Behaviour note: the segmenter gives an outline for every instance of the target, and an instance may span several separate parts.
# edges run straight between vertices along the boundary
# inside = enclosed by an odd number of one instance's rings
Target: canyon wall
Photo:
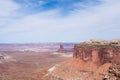
[[[95,40],[91,40],[87,42],[83,42],[79,44],[76,44],[74,47],[73,57],[67,61],[65,61],[62,63],[61,63],[56,66],[54,66],[55,68],[53,70],[49,72],[47,76],[47,80],[102,80],[105,76],[110,66],[116,63],[120,63],[120,59],[119,61],[120,55],[120,40],[114,40],[110,41],[102,40],[101,41]]]
[[[94,42],[95,43],[84,43],[86,42],[79,44],[75,45],[74,50],[73,57],[78,58],[79,58],[84,61],[91,61],[97,64],[102,65],[106,63],[118,63],[119,61],[120,60],[116,60],[119,58],[120,54],[120,47],[119,43],[113,43],[111,42],[102,44],[98,43],[98,44]]]

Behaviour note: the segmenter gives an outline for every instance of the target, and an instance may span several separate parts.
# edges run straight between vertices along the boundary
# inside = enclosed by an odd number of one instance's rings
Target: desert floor
[[[69,58],[71,57],[69,56],[64,56],[62,52],[62,56],[61,53],[57,54],[57,52],[28,52],[30,51],[23,52],[13,51],[15,52],[3,52],[1,51],[0,53],[4,54],[5,53],[5,54],[10,56],[10,59],[2,60],[0,64],[0,80],[44,80],[44,77],[47,73],[49,68],[50,68],[56,64],[57,64],[68,59]],[[70,55],[73,53],[66,53],[64,54]]]

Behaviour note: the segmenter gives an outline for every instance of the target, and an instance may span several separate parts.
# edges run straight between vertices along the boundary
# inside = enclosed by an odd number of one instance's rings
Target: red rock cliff
[[[116,59],[120,56],[120,46],[117,44],[109,43],[101,44],[87,43],[80,43],[82,44],[75,45],[74,50],[74,52],[73,57],[78,58],[79,58],[84,61],[91,61],[97,64],[101,64],[102,65],[106,63],[109,63],[118,62],[120,61]]]
[[[92,40],[88,42],[85,42],[78,44],[74,46],[73,58],[71,58],[71,59],[60,64],[56,66],[54,66],[54,69],[50,72],[48,76],[49,76],[48,79],[51,80],[102,80],[102,79],[109,68],[113,63],[118,63],[120,62],[119,57],[120,59],[120,40],[116,40],[108,41],[103,40],[101,41]]]

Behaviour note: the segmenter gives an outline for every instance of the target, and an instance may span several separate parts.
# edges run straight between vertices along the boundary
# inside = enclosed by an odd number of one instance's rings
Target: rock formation
[[[116,62],[115,61],[118,56],[120,56],[120,47],[118,43],[107,42],[106,40],[106,43],[101,42],[100,44],[100,42],[98,43],[99,42],[85,43],[86,42],[76,45],[75,44],[73,57],[77,58],[81,58],[79,59],[85,61],[90,61],[96,64],[98,64],[102,65],[106,63]]]
[[[103,79],[104,80],[120,80],[120,63],[116,64],[112,64],[114,65],[110,66],[107,73]]]
[[[120,40],[113,40],[109,41],[103,40],[99,41],[95,40],[91,40],[88,42],[83,42],[74,46],[74,49],[73,58],[71,58],[71,59],[60,64],[56,66],[55,67],[47,76],[48,80],[102,80],[105,75],[107,72],[110,66],[114,63],[118,63],[120,62],[119,57],[120,59]]]
[[[65,52],[65,50],[63,46],[64,45],[60,45],[59,50],[58,48],[58,52]]]

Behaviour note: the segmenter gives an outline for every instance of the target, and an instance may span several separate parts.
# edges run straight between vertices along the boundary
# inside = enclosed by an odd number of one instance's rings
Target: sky
[[[120,0],[0,0],[0,43],[25,43],[54,42],[78,42],[85,41],[91,39],[105,39],[109,40],[114,39],[120,39]]]

